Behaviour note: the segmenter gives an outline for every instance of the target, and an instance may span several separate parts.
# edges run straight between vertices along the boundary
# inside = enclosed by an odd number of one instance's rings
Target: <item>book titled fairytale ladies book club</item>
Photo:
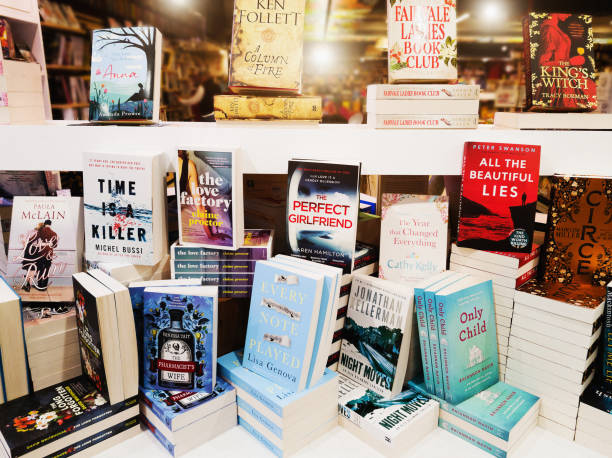
[[[464,153],[458,235],[458,246],[490,251],[530,253],[532,247],[538,189],[541,146],[496,143],[466,142]]]
[[[222,150],[206,150],[180,149],[178,153],[177,172],[177,195],[179,222],[179,235],[181,245],[196,245],[216,249],[227,249],[236,250],[244,243],[244,224],[242,196],[242,177],[238,170],[236,151],[232,149]]]

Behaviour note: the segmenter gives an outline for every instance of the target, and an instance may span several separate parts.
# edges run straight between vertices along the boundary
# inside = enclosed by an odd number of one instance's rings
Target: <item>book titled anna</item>
[[[238,171],[235,150],[194,150],[180,149],[178,153],[177,172],[178,170],[177,193],[180,243],[184,245],[195,244],[207,248],[236,250],[243,244],[244,236],[242,201],[242,176]]]
[[[532,248],[538,188],[541,146],[496,143],[466,142],[464,151],[461,198],[459,211],[458,246],[490,251],[530,253]]]

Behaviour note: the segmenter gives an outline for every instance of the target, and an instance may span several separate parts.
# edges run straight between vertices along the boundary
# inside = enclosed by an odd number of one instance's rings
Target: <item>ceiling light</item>
[[[482,18],[487,21],[494,22],[498,22],[502,20],[505,16],[505,12],[500,4],[494,2],[490,2],[485,4],[482,10]]]

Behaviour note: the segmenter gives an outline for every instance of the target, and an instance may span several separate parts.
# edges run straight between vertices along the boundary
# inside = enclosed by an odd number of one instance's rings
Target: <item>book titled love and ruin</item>
[[[244,232],[242,194],[242,176],[238,169],[236,149],[211,150],[201,149],[179,149],[177,161],[177,195],[179,222],[179,238],[182,245],[196,245],[209,248],[237,250],[244,243]]]

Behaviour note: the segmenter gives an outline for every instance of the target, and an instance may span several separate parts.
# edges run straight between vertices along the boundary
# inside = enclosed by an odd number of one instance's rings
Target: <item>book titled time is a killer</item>
[[[525,145],[498,143],[466,142],[464,152],[461,198],[459,214],[458,241],[457,245],[481,250],[528,253],[532,248],[538,188],[541,147],[536,145]]]

